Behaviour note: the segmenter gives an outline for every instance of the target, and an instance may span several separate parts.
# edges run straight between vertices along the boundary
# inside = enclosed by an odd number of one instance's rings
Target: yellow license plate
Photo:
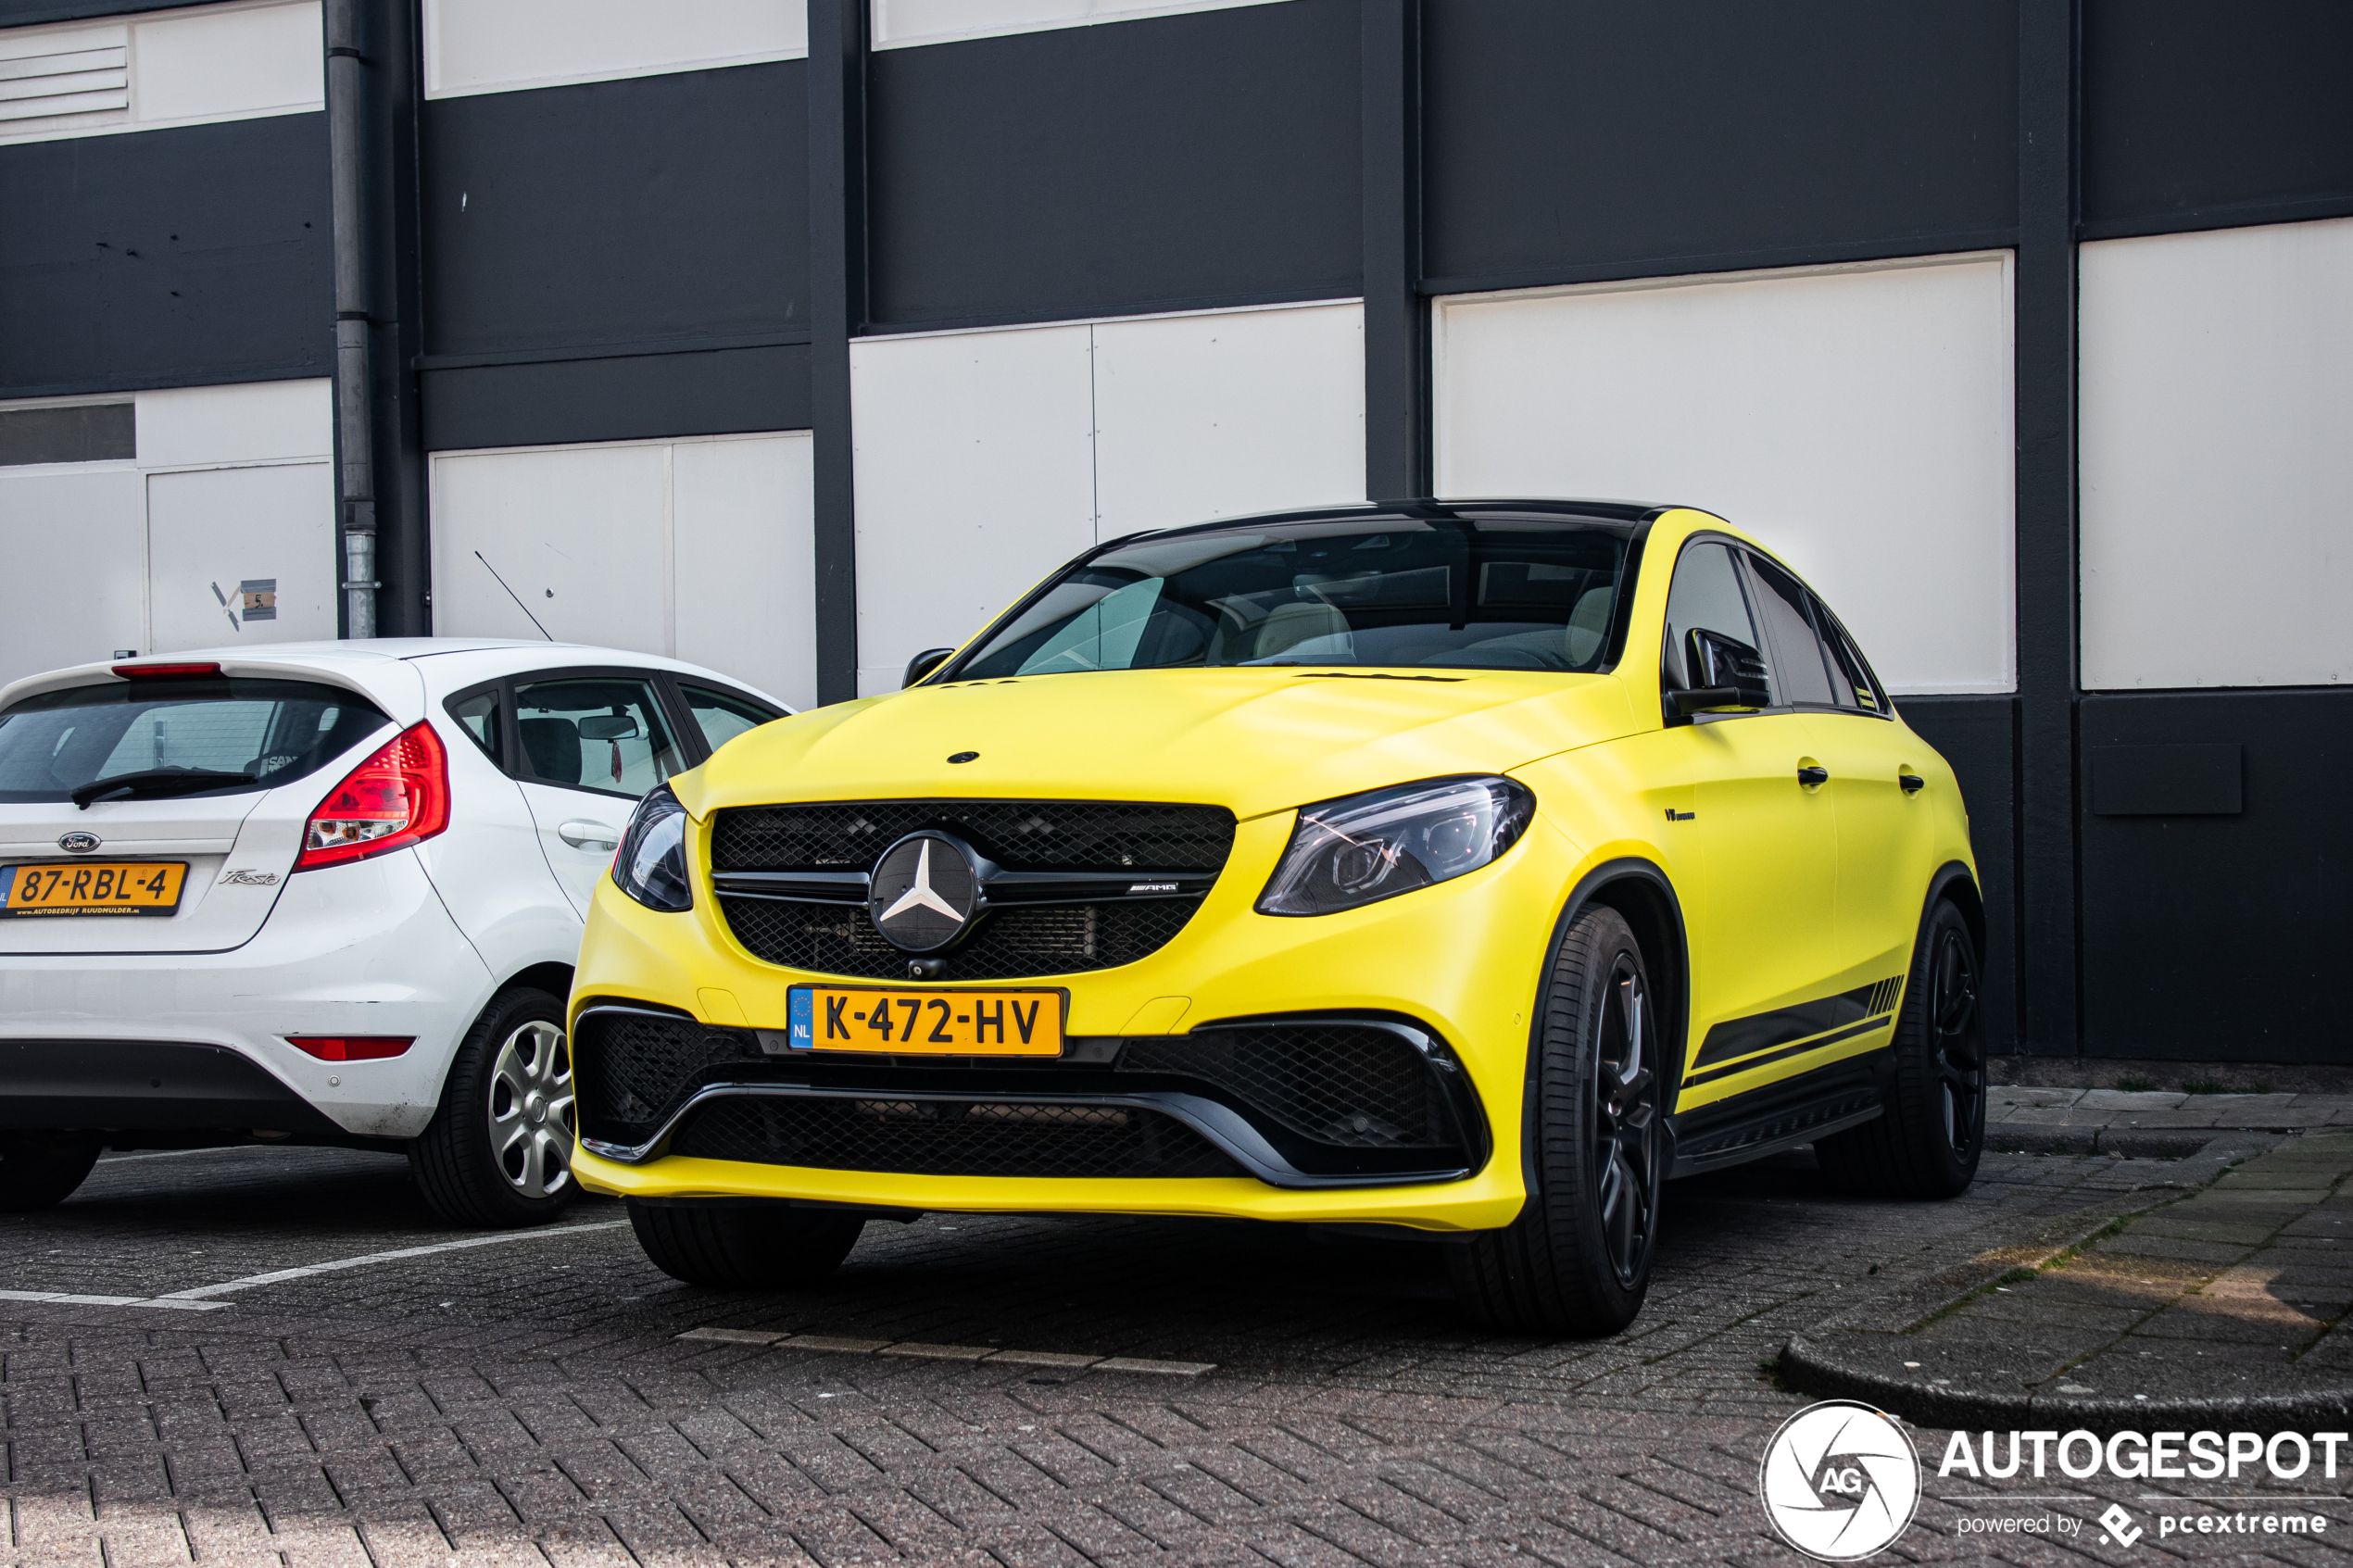
[[[940,991],[875,987],[794,986],[788,994],[789,1045],[795,1050],[972,1056],[1058,1056],[1062,1052],[1065,993],[1056,989]]]
[[[86,862],[0,865],[0,916],[18,917],[91,915],[171,915],[177,909],[187,869],[185,862]]]

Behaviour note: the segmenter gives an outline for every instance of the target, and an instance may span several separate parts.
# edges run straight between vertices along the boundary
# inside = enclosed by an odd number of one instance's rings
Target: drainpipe
[[[326,95],[329,120],[335,319],[334,398],[338,426],[338,510],[345,565],[346,636],[366,639],[376,635],[376,516],[372,451],[374,424],[370,366],[370,316],[362,181],[364,62],[359,47],[359,0],[324,0]]]

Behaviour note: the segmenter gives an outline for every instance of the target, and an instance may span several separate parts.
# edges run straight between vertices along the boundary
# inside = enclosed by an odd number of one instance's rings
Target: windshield
[[[235,793],[268,788],[301,778],[332,760],[391,721],[363,697],[343,688],[308,682],[219,677],[103,684],[53,691],[28,697],[0,716],[0,803],[63,802],[82,789],[86,798],[128,798]],[[120,779],[117,788],[94,794],[85,787]]]
[[[950,681],[1124,669],[1229,666],[1361,666],[1591,671],[1604,661],[1627,550],[1625,530],[1579,519],[1385,519],[1249,525],[1157,535],[1110,549],[1064,572],[947,674]]]

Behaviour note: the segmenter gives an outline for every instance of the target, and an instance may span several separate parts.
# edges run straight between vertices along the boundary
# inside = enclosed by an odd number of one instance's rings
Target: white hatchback
[[[392,639],[208,650],[57,671],[0,688],[0,1210],[44,1206],[71,1194],[103,1148],[175,1148],[254,1139],[407,1150],[427,1199],[449,1220],[475,1225],[532,1223],[571,1201],[572,1088],[563,1012],[587,903],[638,797],[738,734],[789,712],[782,703],[700,667],[610,649],[542,643]]]

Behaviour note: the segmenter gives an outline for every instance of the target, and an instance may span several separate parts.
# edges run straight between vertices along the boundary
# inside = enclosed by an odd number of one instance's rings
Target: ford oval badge
[[[76,830],[64,834],[57,841],[59,847],[69,853],[86,854],[99,849],[102,841],[97,834],[85,831]]]

